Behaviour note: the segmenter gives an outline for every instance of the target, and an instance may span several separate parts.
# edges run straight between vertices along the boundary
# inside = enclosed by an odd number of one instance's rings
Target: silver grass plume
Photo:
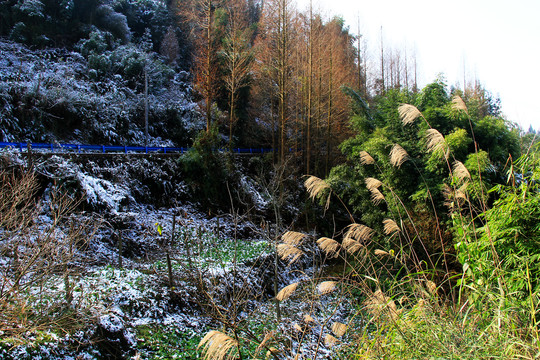
[[[345,333],[347,329],[347,325],[339,322],[334,322],[331,327],[333,333],[338,337],[342,337]]]
[[[382,182],[381,181],[377,179],[372,177],[369,177],[365,179],[366,186],[369,191],[372,191],[372,189],[378,189],[382,184]]]
[[[276,296],[276,299],[279,301],[283,301],[287,299],[293,294],[297,287],[299,283],[297,282],[289,285],[280,290]]]
[[[418,117],[422,116],[422,114],[415,106],[408,104],[401,104],[398,108],[399,115],[402,121],[403,125],[405,125],[412,124]]]
[[[468,114],[468,110],[466,105],[462,98],[460,96],[456,95],[452,98],[452,107],[454,110],[463,111],[467,114]]]
[[[429,152],[441,151],[446,159],[449,154],[449,149],[445,141],[444,136],[437,130],[433,128],[426,130],[426,145]]]
[[[375,163],[375,161],[373,157],[368,153],[365,151],[360,151],[360,163],[363,165],[370,165]]]
[[[453,166],[452,175],[460,180],[471,179],[471,176],[469,171],[468,170],[461,161],[456,160],[453,164]]]
[[[398,167],[398,168],[409,158],[408,154],[405,149],[402,148],[399,144],[395,144],[392,148],[390,152],[390,161],[392,165]]]
[[[304,184],[309,195],[312,200],[321,196],[325,190],[331,190],[331,189],[327,182],[315,176],[309,176]],[[330,204],[330,197],[331,193],[329,193],[326,202],[325,208],[328,209]]]
[[[359,241],[361,240],[364,241],[370,240],[372,236],[374,231],[370,228],[364,225],[355,223],[356,224],[351,224],[347,227],[348,229],[345,236],[345,239],[351,239]]]
[[[392,235],[396,233],[401,231],[400,227],[397,224],[394,220],[390,219],[384,219],[383,221],[384,229],[384,233],[387,235]]]
[[[291,264],[298,260],[304,253],[303,251],[292,245],[285,243],[277,245],[277,252],[280,257],[284,260],[288,259],[289,263],[290,264]]]
[[[327,294],[333,292],[336,288],[336,282],[334,281],[325,281],[318,284],[317,289],[318,290],[320,294]]]
[[[287,244],[296,246],[300,244],[301,244],[302,240],[308,235],[298,232],[292,231],[288,231],[282,235],[282,241]]]
[[[212,330],[204,336],[204,337],[200,342],[197,349],[203,347],[202,352],[205,360],[231,360],[236,359],[237,353],[238,342],[229,336],[225,334],[218,331]]]
[[[339,251],[340,246],[338,242],[330,238],[324,237],[317,240],[317,243],[321,249],[322,250],[324,251],[327,256],[332,257],[336,257]]]

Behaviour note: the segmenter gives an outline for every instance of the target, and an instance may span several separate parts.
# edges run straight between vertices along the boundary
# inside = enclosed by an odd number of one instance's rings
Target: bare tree
[[[177,0],[181,15],[187,20],[191,27],[190,34],[195,45],[194,62],[194,73],[195,87],[201,94],[205,100],[206,126],[207,133],[210,131],[212,120],[211,111],[217,89],[217,48],[216,40],[214,34],[214,13],[215,9],[219,4],[218,0]]]
[[[239,90],[249,83],[251,66],[253,59],[253,53],[250,41],[252,31],[247,26],[247,12],[246,3],[242,0],[231,0],[226,8],[228,19],[228,23],[226,29],[226,34],[223,43],[223,48],[220,53],[224,62],[225,72],[224,80],[229,96],[229,144],[232,148],[233,127],[236,122],[236,102]]]

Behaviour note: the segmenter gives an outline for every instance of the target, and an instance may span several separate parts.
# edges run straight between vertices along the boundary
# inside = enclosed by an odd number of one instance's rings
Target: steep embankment
[[[12,325],[1,327],[6,339],[0,342],[0,355],[7,359],[28,359],[39,356],[62,360],[75,354],[98,359],[126,358],[137,353],[150,358],[157,350],[152,340],[152,331],[175,331],[161,340],[160,348],[168,341],[177,341],[168,353],[195,352],[193,346],[207,329],[218,326],[223,320],[223,309],[236,310],[225,315],[238,322],[263,305],[274,293],[273,233],[263,224],[270,206],[268,192],[254,181],[240,164],[227,180],[236,204],[234,215],[228,214],[215,207],[209,212],[195,184],[184,181],[185,175],[181,159],[132,158],[128,156],[88,158],[34,157],[32,165],[36,173],[34,190],[26,194],[29,200],[19,211],[33,217],[25,227],[0,224],[2,242],[0,261],[2,276],[3,323]],[[5,152],[2,157],[2,185],[23,189],[34,180],[26,177],[27,160],[18,153]],[[280,263],[278,285],[279,289],[300,276],[285,270],[285,263]],[[31,320],[21,325],[12,315],[24,310]],[[23,310],[16,299],[26,299],[34,305]],[[247,165],[255,160],[244,159]]]

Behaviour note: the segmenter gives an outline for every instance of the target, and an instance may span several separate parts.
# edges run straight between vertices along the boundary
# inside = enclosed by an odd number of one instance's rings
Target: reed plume
[[[320,294],[324,295],[332,292],[336,289],[336,282],[334,281],[325,281],[318,284],[317,288]]]
[[[317,243],[321,249],[322,250],[324,251],[327,256],[332,257],[336,257],[339,251],[340,246],[338,242],[330,238],[324,237],[317,240]]]
[[[452,107],[454,110],[463,111],[468,115],[468,111],[467,107],[465,103],[461,97],[457,95],[455,95],[452,99]]]
[[[382,184],[382,182],[381,181],[377,179],[372,177],[369,177],[365,179],[365,183],[368,190],[371,191],[373,190],[371,189],[378,189]]]
[[[338,337],[342,337],[345,333],[347,329],[347,325],[339,322],[334,322],[331,327],[333,333]]]
[[[449,150],[448,146],[445,141],[444,136],[437,130],[433,128],[426,130],[426,144],[428,152],[433,152],[438,151],[442,152],[445,158],[448,158]]]
[[[377,256],[390,256],[390,253],[389,253],[385,251],[380,249],[376,249],[375,251],[374,249],[374,254]]]
[[[392,235],[396,233],[401,231],[400,227],[397,224],[394,220],[390,219],[384,219],[383,221],[384,229],[384,233],[387,235]]]
[[[297,282],[289,285],[280,290],[276,296],[276,299],[279,301],[283,301],[287,299],[293,294],[297,287],[299,283]]]
[[[197,349],[203,347],[203,356],[205,360],[233,360],[237,358],[237,354],[238,342],[229,336],[218,331],[212,330],[203,337],[198,346]]]
[[[327,334],[324,340],[325,346],[329,348],[335,346],[339,341],[338,339],[333,336],[329,334]]]
[[[306,236],[305,234],[298,232],[292,231],[288,231],[282,235],[282,241],[287,244],[295,246],[298,246]]]
[[[305,185],[307,191],[312,199],[316,198],[320,195],[322,191],[329,189],[330,189],[330,187],[324,180],[319,178],[315,176],[309,176],[305,182],[304,183],[304,187]]]
[[[471,179],[471,176],[468,170],[461,161],[456,160],[453,164],[453,166],[452,175],[460,180]]]
[[[395,144],[392,148],[390,152],[390,161],[392,165],[398,167],[398,168],[409,158],[408,154],[405,149],[402,148],[399,144]]]
[[[364,247],[361,243],[351,238],[346,237],[343,241],[342,245],[343,247],[348,253],[353,254],[357,252]]]
[[[365,151],[360,151],[360,163],[363,165],[370,165],[375,163],[375,161],[373,157],[368,153]]]
[[[421,112],[414,106],[409,104],[403,104],[398,107],[398,109],[399,115],[402,121],[403,125],[405,125],[412,124],[418,117],[423,116]]]
[[[370,228],[364,225],[355,223],[356,224],[351,224],[347,227],[348,229],[345,236],[345,239],[351,239],[359,241],[361,240],[364,241],[370,240],[374,232],[373,229]]]
[[[280,257],[284,260],[288,259],[289,263],[290,264],[291,264],[298,260],[304,253],[303,251],[292,245],[285,243],[277,245],[277,252]]]

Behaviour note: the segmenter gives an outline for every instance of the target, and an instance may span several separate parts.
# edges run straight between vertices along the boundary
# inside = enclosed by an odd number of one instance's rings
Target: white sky
[[[368,49],[375,61],[380,47],[380,29],[382,25],[384,44],[398,49],[406,47],[408,52],[417,51],[419,84],[422,86],[434,80],[439,73],[444,73],[448,85],[463,85],[464,71],[468,82],[477,78],[487,90],[501,99],[503,112],[507,119],[519,123],[526,131],[531,124],[536,129],[540,129],[540,112],[535,109],[535,104],[540,103],[540,0],[455,0],[451,1],[431,0],[312,0],[314,9],[319,9],[328,17],[335,15],[343,16],[352,33],[357,34],[360,20],[360,33],[368,40]],[[300,11],[308,9],[310,0],[294,0]]]

